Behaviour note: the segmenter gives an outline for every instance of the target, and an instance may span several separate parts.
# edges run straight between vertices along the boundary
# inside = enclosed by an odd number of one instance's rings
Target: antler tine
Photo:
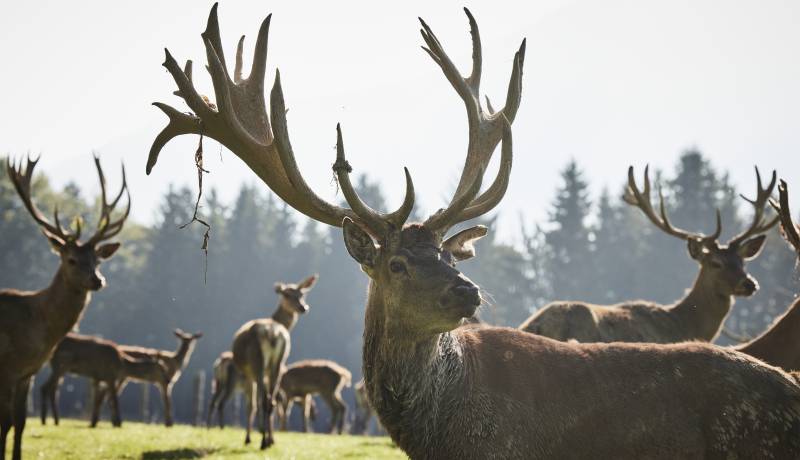
[[[9,178],[29,213],[42,229],[46,235],[60,239],[65,242],[75,237],[63,229],[58,221],[57,208],[54,216],[58,225],[51,224],[35,204],[32,200],[31,190],[32,176],[39,159],[33,160],[28,156],[24,172],[22,169],[22,159],[18,163],[12,162],[11,157],[7,158],[7,169]]]
[[[780,216],[776,216],[771,220],[765,222],[764,213],[765,209],[777,182],[777,175],[775,170],[773,170],[771,179],[768,186],[764,188],[758,167],[756,165],[755,169],[757,180],[757,192],[756,197],[753,201],[740,193],[740,196],[754,207],[754,213],[752,223],[747,229],[733,237],[728,244],[733,245],[739,244],[754,235],[766,232],[780,221]]]
[[[482,47],[477,23],[469,10],[464,8],[469,21],[472,40],[472,70],[468,78],[462,77],[455,65],[444,50],[439,40],[424,20],[419,19],[422,26],[421,34],[426,46],[422,47],[441,69],[448,80],[464,102],[467,112],[469,132],[468,152],[459,182],[453,197],[447,208],[441,209],[427,220],[425,225],[438,232],[468,218],[475,217],[492,209],[503,195],[497,196],[498,191],[505,192],[508,171],[502,168],[494,182],[482,195],[478,196],[480,182],[497,145],[505,135],[505,124],[513,122],[521,99],[521,81],[526,43],[524,39],[519,49],[515,54],[505,107],[496,112],[487,99],[487,111],[480,104],[480,85],[482,69]],[[448,223],[442,216],[455,220]],[[510,165],[509,161],[502,161]]]
[[[659,229],[672,236],[685,240],[692,238],[699,239],[710,242],[717,239],[721,231],[721,217],[718,209],[716,213],[716,231],[710,235],[689,232],[675,227],[670,222],[666,212],[665,201],[659,187],[659,213],[657,214],[653,208],[650,195],[651,187],[649,176],[649,165],[647,165],[644,174],[644,190],[641,192],[636,183],[633,166],[629,166],[628,173],[628,187],[622,198],[627,203],[640,209],[651,222]]]
[[[106,182],[105,177],[99,157],[95,155],[94,160],[100,184],[101,194],[101,207],[96,230],[93,236],[88,240],[86,244],[91,245],[95,245],[100,242],[114,237],[122,230],[124,223],[129,215],[131,206],[131,202],[129,190],[127,185],[126,172],[123,163],[121,167],[122,177],[122,184],[119,192],[111,202],[108,202]],[[112,214],[124,193],[127,198],[127,204],[126,209],[120,217],[116,220],[112,220]]]
[[[404,200],[400,208],[391,214],[383,214],[373,209],[361,200],[351,182],[349,176],[352,169],[346,160],[342,136],[341,127],[337,123],[337,157],[332,169],[336,174],[340,187],[347,202],[355,214],[360,218],[361,222],[379,238],[387,234],[389,230],[402,228],[413,208],[415,196],[413,183],[408,169],[404,167],[406,182],[406,192]]]
[[[781,180],[778,186],[779,201],[770,200],[770,204],[778,214],[781,224],[782,235],[787,242],[800,254],[800,226],[794,223],[791,214],[788,198],[788,187],[785,181]]]

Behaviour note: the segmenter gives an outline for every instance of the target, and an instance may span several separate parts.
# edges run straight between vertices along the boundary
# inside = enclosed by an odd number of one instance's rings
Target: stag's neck
[[[734,302],[734,297],[721,291],[702,267],[689,292],[669,310],[675,320],[686,334],[686,340],[696,340],[711,341],[716,337]]]
[[[381,421],[396,442],[403,448],[424,452],[440,440],[440,428],[447,425],[446,414],[458,413],[452,409],[461,403],[459,397],[463,395],[464,374],[465,370],[461,346],[455,333],[447,333],[410,340],[407,334],[402,334],[387,327],[383,305],[371,286],[367,304],[363,351],[363,366],[364,378],[370,400]],[[446,405],[448,410],[439,410]]]
[[[36,304],[47,332],[47,336],[57,342],[70,332],[79,321],[86,305],[90,302],[91,295],[88,289],[71,284],[63,273],[63,269],[60,267],[49,286],[37,294],[40,301]]]
[[[279,304],[275,312],[272,316],[272,320],[281,324],[287,328],[287,330],[291,331],[295,325],[298,318],[298,314],[286,311],[286,309],[282,308]]]

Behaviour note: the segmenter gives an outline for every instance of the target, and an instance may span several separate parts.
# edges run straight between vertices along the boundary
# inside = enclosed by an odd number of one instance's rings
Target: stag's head
[[[9,177],[27,210],[34,219],[49,242],[53,250],[61,259],[60,272],[70,285],[89,290],[98,290],[104,287],[105,279],[98,269],[100,262],[111,257],[120,248],[120,243],[102,243],[117,235],[122,229],[130,210],[130,199],[125,178],[124,165],[122,169],[122,186],[118,194],[110,203],[107,198],[105,178],[98,158],[94,157],[95,163],[100,182],[102,199],[96,233],[85,241],[81,241],[82,222],[79,218],[75,218],[75,228],[65,228],[61,225],[57,207],[54,211],[53,224],[48,220],[33,202],[31,195],[31,186],[33,173],[38,160],[28,159],[24,171],[22,164],[14,164],[9,157],[7,164],[7,169]],[[123,194],[127,194],[127,206],[123,214],[112,219],[112,212],[121,199]]]
[[[313,288],[319,276],[315,274],[298,283],[275,283],[275,291],[279,296],[279,308],[293,314],[303,314],[309,311],[309,306],[305,300],[305,295]]]
[[[286,110],[280,76],[277,72],[270,96],[270,111],[268,116],[263,95],[270,16],[262,23],[256,42],[252,71],[246,79],[242,74],[243,37],[239,40],[232,79],[225,64],[215,4],[203,36],[216,99],[216,105],[208,104],[192,85],[191,61],[182,70],[168,52],[164,64],[178,86],[177,93],[194,113],[186,113],[161,103],[155,103],[169,118],[169,124],[155,139],[148,158],[147,171],[152,169],[163,146],[173,137],[184,134],[202,134],[216,139],[237,155],[284,201],[307,216],[330,225],[343,227],[345,244],[349,252],[371,279],[371,296],[378,296],[389,324],[413,332],[438,332],[456,328],[462,318],[471,316],[481,301],[478,287],[456,269],[455,262],[474,256],[473,242],[487,233],[485,227],[473,227],[447,238],[447,231],[456,224],[486,214],[500,202],[507,188],[512,159],[511,125],[519,108],[525,45],[524,39],[514,58],[505,106],[495,112],[487,97],[485,108],[480,99],[482,60],[481,40],[475,20],[466,8],[472,36],[472,71],[466,78],[461,75],[430,28],[421,20],[424,49],[441,69],[466,106],[469,136],[467,156],[457,188],[449,205],[419,224],[406,224],[414,204],[414,187],[409,171],[405,170],[406,192],[402,205],[394,212],[384,213],[374,210],[361,200],[350,181],[351,166],[346,161],[341,129],[337,125],[337,156],[333,169],[349,208],[332,204],[315,195],[299,172],[288,134]],[[499,172],[493,183],[481,193],[483,175],[494,152],[502,140]]]
[[[670,222],[665,209],[664,199],[659,188],[660,205],[658,213],[653,209],[650,197],[650,182],[647,166],[644,175],[644,188],[641,192],[635,182],[632,166],[628,172],[628,187],[623,198],[626,202],[641,209],[647,218],[658,228],[668,234],[686,241],[690,257],[700,264],[703,275],[717,291],[729,296],[749,297],[758,290],[758,282],[745,270],[745,263],[758,255],[763,247],[766,237],[765,233],[777,223],[778,218],[765,219],[764,212],[776,182],[776,174],[774,170],[770,183],[764,189],[758,169],[756,167],[757,187],[757,196],[753,200],[741,196],[754,207],[753,219],[749,227],[725,243],[718,242],[721,231],[721,219],[719,211],[716,212],[716,230],[710,235],[689,232],[675,227]]]

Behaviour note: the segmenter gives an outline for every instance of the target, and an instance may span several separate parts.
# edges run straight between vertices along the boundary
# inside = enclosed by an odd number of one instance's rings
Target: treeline
[[[311,273],[320,273],[320,280],[309,296],[310,312],[301,318],[292,336],[291,361],[308,358],[330,358],[352,370],[356,381],[360,376],[360,358],[367,279],[345,251],[339,230],[319,226],[293,211],[262,188],[244,185],[234,203],[222,203],[213,189],[207,192],[200,212],[212,227],[207,259],[202,250],[204,228],[196,224],[178,228],[191,220],[196,191],[185,188],[170,188],[163,198],[152,227],[129,221],[119,239],[124,243],[121,252],[100,268],[108,280],[108,287],[95,295],[80,325],[80,332],[100,335],[121,343],[175,349],[172,328],[205,332],[174,394],[177,421],[191,418],[192,376],[202,369],[210,376],[211,364],[221,351],[228,349],[235,330],[249,319],[271,315],[278,300],[271,286],[278,281],[296,282]],[[488,305],[481,310],[483,321],[516,327],[537,308],[554,299],[578,299],[608,304],[636,297],[668,303],[681,297],[697,273],[697,266],[688,256],[684,243],[657,230],[635,209],[621,200],[624,184],[593,199],[579,165],[571,161],[562,172],[562,183],[555,193],[547,223],[523,222],[524,245],[513,245],[497,240],[492,232],[478,244],[478,257],[462,264],[463,271],[485,290]],[[740,230],[751,218],[746,204],[737,194],[751,195],[755,187],[735,191],[726,173],[717,171],[698,151],[683,152],[672,174],[657,173],[673,223],[688,230],[711,232],[717,207],[722,211],[723,239]],[[58,262],[8,182],[4,161],[0,162],[0,286],[34,290],[48,285]],[[752,299],[738,299],[727,326],[741,334],[755,335],[788,306],[798,288],[793,272],[793,255],[773,231],[761,256],[749,264],[749,271],[761,282],[761,290]],[[50,211],[57,202],[62,216],[79,214],[92,223],[93,201],[72,184],[56,191],[41,173],[34,185],[33,197],[42,209]],[[357,185],[362,198],[380,209],[385,204],[378,186],[361,176]],[[122,398],[124,416],[138,418],[140,393],[128,390]],[[83,393],[65,385],[61,407],[67,412],[82,402]]]

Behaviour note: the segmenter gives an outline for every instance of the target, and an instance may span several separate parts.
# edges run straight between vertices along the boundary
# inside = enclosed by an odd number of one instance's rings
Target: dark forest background
[[[175,328],[205,332],[173,394],[177,421],[189,421],[192,415],[193,380],[201,369],[210,377],[212,364],[221,351],[229,349],[233,333],[247,320],[271,315],[277,302],[272,286],[276,281],[295,282],[314,272],[321,278],[307,298],[311,308],[293,330],[290,362],[308,358],[329,358],[352,370],[354,383],[361,377],[360,357],[367,278],[346,253],[339,230],[314,224],[286,206],[261,186],[243,185],[234,203],[222,203],[213,189],[205,191],[200,214],[212,225],[207,261],[201,249],[204,228],[196,224],[179,230],[191,217],[197,190],[172,187],[163,198],[152,227],[129,221],[118,239],[124,243],[119,253],[101,267],[109,285],[94,296],[79,327],[81,333],[97,335],[123,343],[174,350],[178,344],[171,331]],[[618,185],[593,198],[580,166],[573,161],[565,165],[559,188],[553,191],[548,221],[536,223],[521,219],[522,245],[499,241],[491,234],[478,243],[477,257],[460,265],[463,271],[484,289],[490,304],[482,309],[481,318],[488,323],[516,327],[538,308],[555,299],[577,299],[607,304],[637,298],[669,303],[681,297],[696,275],[697,265],[689,257],[684,243],[655,229],[637,210],[621,201],[626,175],[621,170]],[[752,209],[737,194],[753,195],[756,186],[735,190],[725,171],[718,170],[696,150],[683,151],[672,171],[656,171],[655,178],[662,184],[672,222],[689,230],[711,232],[716,207],[722,211],[723,241],[749,222]],[[2,160],[0,174],[0,288],[39,289],[49,284],[58,262],[10,185]],[[726,328],[747,337],[759,333],[786,308],[799,290],[794,270],[794,255],[773,229],[762,254],[747,267],[760,282],[761,290],[750,299],[737,299]],[[72,184],[55,191],[44,174],[38,173],[32,196],[48,214],[58,202],[60,215],[79,215],[93,223],[94,199]],[[73,377],[62,386],[60,406],[64,415],[82,415],[87,386]],[[137,385],[129,385],[122,398],[124,418],[138,420],[142,393]],[[357,181],[360,195],[379,209],[384,202],[378,185],[363,176]],[[151,390],[152,412],[159,415],[161,408],[157,394]],[[352,389],[345,394],[352,408]],[[493,218],[482,222],[493,228]],[[731,343],[724,335],[719,343]],[[643,169],[637,165],[638,179]]]

